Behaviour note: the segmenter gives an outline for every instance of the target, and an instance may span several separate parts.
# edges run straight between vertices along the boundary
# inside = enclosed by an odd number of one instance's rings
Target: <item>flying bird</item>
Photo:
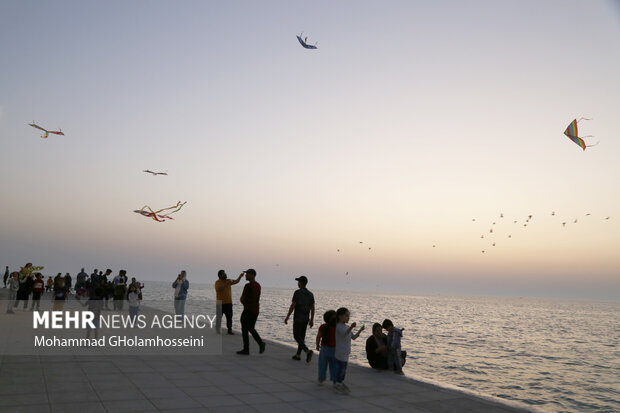
[[[34,123],[34,122],[28,125],[31,126],[35,128],[45,132],[46,133],[40,137],[46,139],[49,135],[50,133],[58,135],[63,135],[64,137],[64,134],[60,128],[59,129],[58,131],[53,131],[47,130]]]
[[[317,49],[317,46],[318,42],[313,45],[308,44],[307,41],[307,36],[302,39],[303,31],[301,34],[296,36],[298,40],[303,47],[307,49]]]
[[[154,176],[159,175],[166,175],[167,177],[168,173],[166,172],[154,172],[152,171],[147,169],[142,171],[146,173],[150,173]]]

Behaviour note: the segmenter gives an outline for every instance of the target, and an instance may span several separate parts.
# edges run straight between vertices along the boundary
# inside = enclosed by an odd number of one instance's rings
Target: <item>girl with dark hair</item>
[[[362,325],[358,332],[353,335],[352,330],[356,327],[356,323],[354,322],[349,326],[345,323],[349,322],[350,314],[349,309],[342,307],[337,310],[336,315],[337,319],[336,332],[336,336],[335,357],[338,368],[338,373],[336,381],[334,384],[334,392],[341,394],[349,394],[350,390],[343,382],[345,378],[349,356],[351,351],[351,340],[357,339],[362,331],[364,330],[364,326]]]
[[[336,311],[330,310],[323,314],[324,323],[319,327],[316,339],[316,350],[319,351],[318,378],[318,384],[322,385],[326,378],[327,368],[329,364],[330,376],[331,381],[335,384],[337,375],[335,355],[336,325]]]

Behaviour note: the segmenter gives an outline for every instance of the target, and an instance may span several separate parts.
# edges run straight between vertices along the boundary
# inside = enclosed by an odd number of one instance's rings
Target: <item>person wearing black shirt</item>
[[[293,332],[294,338],[298,345],[297,353],[292,358],[299,361],[302,350],[306,353],[306,362],[310,362],[314,352],[308,348],[305,343],[306,330],[308,326],[312,329],[315,310],[315,303],[313,294],[306,288],[308,281],[307,276],[302,276],[294,279],[298,282],[299,289],[295,291],[292,300],[288,313],[284,321],[287,325],[290,316],[294,310],[293,325]]]

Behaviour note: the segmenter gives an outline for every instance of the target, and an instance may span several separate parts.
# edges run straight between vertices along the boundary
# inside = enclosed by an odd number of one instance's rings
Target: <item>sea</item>
[[[365,340],[371,333],[372,324],[389,317],[397,327],[403,328],[402,348],[409,354],[404,369],[406,375],[415,379],[475,393],[523,403],[540,411],[553,412],[620,412],[620,302],[603,302],[553,299],[428,295],[411,295],[321,290],[313,290],[316,303],[315,327],[308,330],[306,342],[313,343],[324,312],[341,307],[347,307],[351,314],[350,322],[366,325],[366,332],[353,342],[350,362],[366,365]],[[296,347],[292,333],[292,324],[283,324],[295,289],[268,288],[263,287],[257,329],[263,338],[290,345]],[[195,284],[191,280],[186,308],[188,313],[210,312],[215,298],[214,285]],[[157,300],[164,303],[169,299],[171,312],[173,291],[170,283],[147,281],[143,293],[145,301]],[[240,304],[235,304],[233,329],[240,330],[239,318],[242,308]],[[243,282],[233,287],[233,303],[239,303]]]

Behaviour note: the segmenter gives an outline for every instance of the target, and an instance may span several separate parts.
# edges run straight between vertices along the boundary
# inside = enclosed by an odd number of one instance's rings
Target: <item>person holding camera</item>
[[[175,315],[178,317],[184,317],[184,309],[187,296],[187,292],[189,287],[189,282],[186,278],[186,271],[183,269],[172,284],[172,288],[174,288],[174,301]]]

